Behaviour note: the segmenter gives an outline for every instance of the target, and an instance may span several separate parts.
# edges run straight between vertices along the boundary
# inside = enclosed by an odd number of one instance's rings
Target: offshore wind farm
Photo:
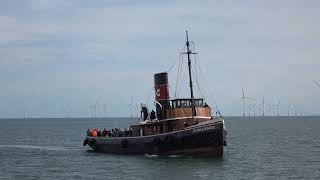
[[[242,113],[242,117],[253,117],[258,116],[262,117],[267,116],[275,116],[279,117],[282,116],[301,116],[304,114],[302,110],[299,110],[297,106],[294,104],[290,104],[286,107],[283,107],[281,112],[281,102],[279,98],[278,100],[273,102],[268,102],[270,101],[266,100],[264,96],[260,99],[251,97],[245,95],[243,88],[242,89],[242,94],[241,98],[242,104],[241,103]]]

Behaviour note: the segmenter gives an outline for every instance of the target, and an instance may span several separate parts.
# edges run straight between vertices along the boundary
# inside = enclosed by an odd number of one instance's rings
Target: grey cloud
[[[114,102],[114,115],[124,115],[120,109],[128,103],[132,95],[143,101],[152,87],[152,73],[168,69],[177,59],[185,40],[184,30],[190,30],[190,38],[196,42],[196,48],[204,70],[207,74],[208,100],[210,104],[217,103],[223,113],[235,115],[240,114],[240,103],[241,87],[245,88],[252,96],[260,100],[263,95],[270,104],[280,98],[285,108],[294,103],[308,114],[317,113],[316,105],[320,103],[319,89],[313,87],[311,79],[320,79],[319,62],[320,35],[319,11],[320,5],[318,1],[202,1],[164,1],[155,3],[148,1],[107,1],[103,2],[73,1],[57,1],[19,1],[20,6],[14,6],[18,2],[8,1],[0,8],[0,56],[0,82],[11,90],[1,91],[0,97],[11,101],[12,107],[20,103],[19,97],[42,100],[46,96],[45,106],[50,114],[50,101],[56,102],[56,106],[63,107],[71,103],[73,111],[83,115],[89,103],[99,98]],[[13,116],[20,113],[0,102],[0,113],[6,117],[6,110]],[[170,72],[171,86],[173,92],[175,76],[174,72]],[[37,114],[37,102],[30,102],[33,112]],[[55,111],[51,113],[58,116],[64,113]],[[53,96],[55,91],[60,97]],[[21,79],[26,73],[30,75]],[[116,95],[122,96],[118,101]],[[26,88],[20,92],[19,88]],[[131,87],[129,93],[127,87]]]

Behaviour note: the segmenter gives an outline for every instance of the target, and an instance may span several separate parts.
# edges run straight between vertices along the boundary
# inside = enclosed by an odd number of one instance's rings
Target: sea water
[[[320,117],[250,117],[246,118],[238,117],[224,117],[228,134],[223,158],[197,158],[173,155],[166,157],[154,155],[134,155],[136,156],[104,154],[92,152],[88,146],[82,146],[88,128],[111,128],[118,127],[123,128],[132,123],[136,123],[136,119],[126,118],[99,118],[23,119],[0,119],[0,179],[105,179],[148,179],[152,180],[163,179],[257,179],[320,179]]]

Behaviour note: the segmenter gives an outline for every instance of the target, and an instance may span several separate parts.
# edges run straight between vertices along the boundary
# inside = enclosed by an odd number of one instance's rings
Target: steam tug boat
[[[94,151],[106,153],[129,154],[151,154],[168,156],[169,155],[181,155],[222,157],[226,143],[226,131],[223,117],[217,112],[215,117],[210,113],[214,110],[206,104],[202,98],[194,98],[191,64],[190,56],[195,53],[190,50],[190,43],[188,39],[188,32],[186,32],[186,43],[187,51],[182,54],[187,54],[188,60],[188,64],[190,91],[190,98],[178,99],[169,99],[168,76],[167,72],[158,73],[154,75],[155,102],[156,112],[149,113],[147,107],[142,107],[141,113],[141,117],[143,121],[130,126],[130,135],[112,136],[94,136],[88,135],[85,140],[83,145],[88,144]]]

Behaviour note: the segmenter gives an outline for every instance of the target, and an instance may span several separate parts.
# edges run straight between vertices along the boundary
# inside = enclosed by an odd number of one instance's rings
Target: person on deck
[[[150,119],[153,120],[156,118],[156,114],[154,110],[152,110],[150,114]]]
[[[146,119],[147,121],[148,115],[148,109],[146,107],[142,107],[141,112],[141,116],[145,122]]]
[[[107,131],[104,127],[102,134],[104,137],[107,136]]]

